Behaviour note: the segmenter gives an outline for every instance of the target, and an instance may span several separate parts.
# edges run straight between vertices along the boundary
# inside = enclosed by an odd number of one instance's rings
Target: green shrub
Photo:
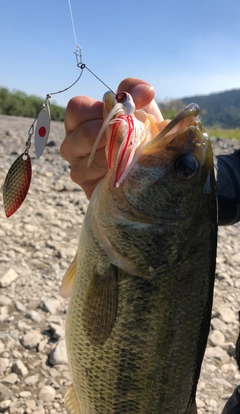
[[[6,88],[2,87],[0,90],[0,114],[36,118],[41,108],[41,106],[44,101],[44,99],[34,95],[28,95],[21,91],[15,91],[11,92]],[[63,121],[65,116],[65,108],[59,106],[55,104],[50,102],[51,119],[58,121]]]

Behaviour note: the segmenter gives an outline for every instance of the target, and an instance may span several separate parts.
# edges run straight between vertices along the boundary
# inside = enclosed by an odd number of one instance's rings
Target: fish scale
[[[197,414],[195,395],[210,324],[215,270],[217,227],[216,196],[211,145],[200,123],[196,117],[198,110],[192,106],[181,113],[156,138],[146,144],[136,162],[129,171],[124,181],[119,187],[115,187],[111,170],[93,193],[80,234],[77,256],[76,273],[72,288],[66,320],[66,343],[73,385],[66,397],[66,408],[69,414]]]

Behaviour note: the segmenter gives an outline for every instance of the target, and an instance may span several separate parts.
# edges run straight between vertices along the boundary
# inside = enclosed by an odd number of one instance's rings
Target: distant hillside
[[[44,101],[44,99],[34,95],[29,96],[23,92],[14,90],[16,91],[11,92],[6,88],[2,87],[0,90],[0,114],[27,117],[35,118],[38,114]],[[50,103],[51,118],[52,120],[63,121],[65,114],[65,109],[53,103]]]
[[[210,95],[199,95],[190,97],[186,97],[179,100],[174,100],[164,104],[159,103],[159,106],[162,111],[165,118],[170,118],[191,102],[197,103],[200,107],[200,115],[204,125],[225,128],[235,128],[240,127],[240,89],[235,89],[222,92],[209,94]]]
[[[240,88],[232,90],[206,95],[193,96],[171,101],[163,104],[159,102],[159,106],[163,113],[164,118],[171,119],[182,109],[189,103],[194,102],[198,104],[201,110],[200,115],[203,122],[204,126],[208,126],[227,129],[240,128]],[[23,92],[19,91],[10,91],[6,88],[0,86],[0,114],[35,118],[38,114],[44,99],[34,95],[29,96]],[[64,121],[65,109],[51,102],[50,106],[51,112],[51,119],[53,120]]]

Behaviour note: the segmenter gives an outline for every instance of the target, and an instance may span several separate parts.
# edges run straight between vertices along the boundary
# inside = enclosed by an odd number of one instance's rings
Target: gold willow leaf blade
[[[3,201],[5,213],[7,217],[9,217],[16,212],[23,202],[28,192],[31,180],[32,173],[31,160],[28,154],[24,151],[15,161],[10,168],[5,179],[3,187]]]

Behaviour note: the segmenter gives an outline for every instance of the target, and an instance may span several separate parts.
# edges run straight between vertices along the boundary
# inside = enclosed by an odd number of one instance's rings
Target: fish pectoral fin
[[[71,295],[74,282],[76,273],[77,253],[76,254],[73,260],[67,270],[63,278],[59,293],[61,297],[62,296],[65,299],[69,298]]]
[[[68,390],[65,395],[64,399],[65,401],[65,407],[68,414],[81,414],[80,406],[79,401],[74,388],[73,385],[68,389]]]
[[[109,337],[115,322],[116,318],[118,302],[117,275],[117,268],[111,264],[109,266],[103,274],[99,274],[96,268],[94,268],[86,293],[83,305],[82,317],[83,327],[86,334],[91,344],[96,346],[103,345]]]

